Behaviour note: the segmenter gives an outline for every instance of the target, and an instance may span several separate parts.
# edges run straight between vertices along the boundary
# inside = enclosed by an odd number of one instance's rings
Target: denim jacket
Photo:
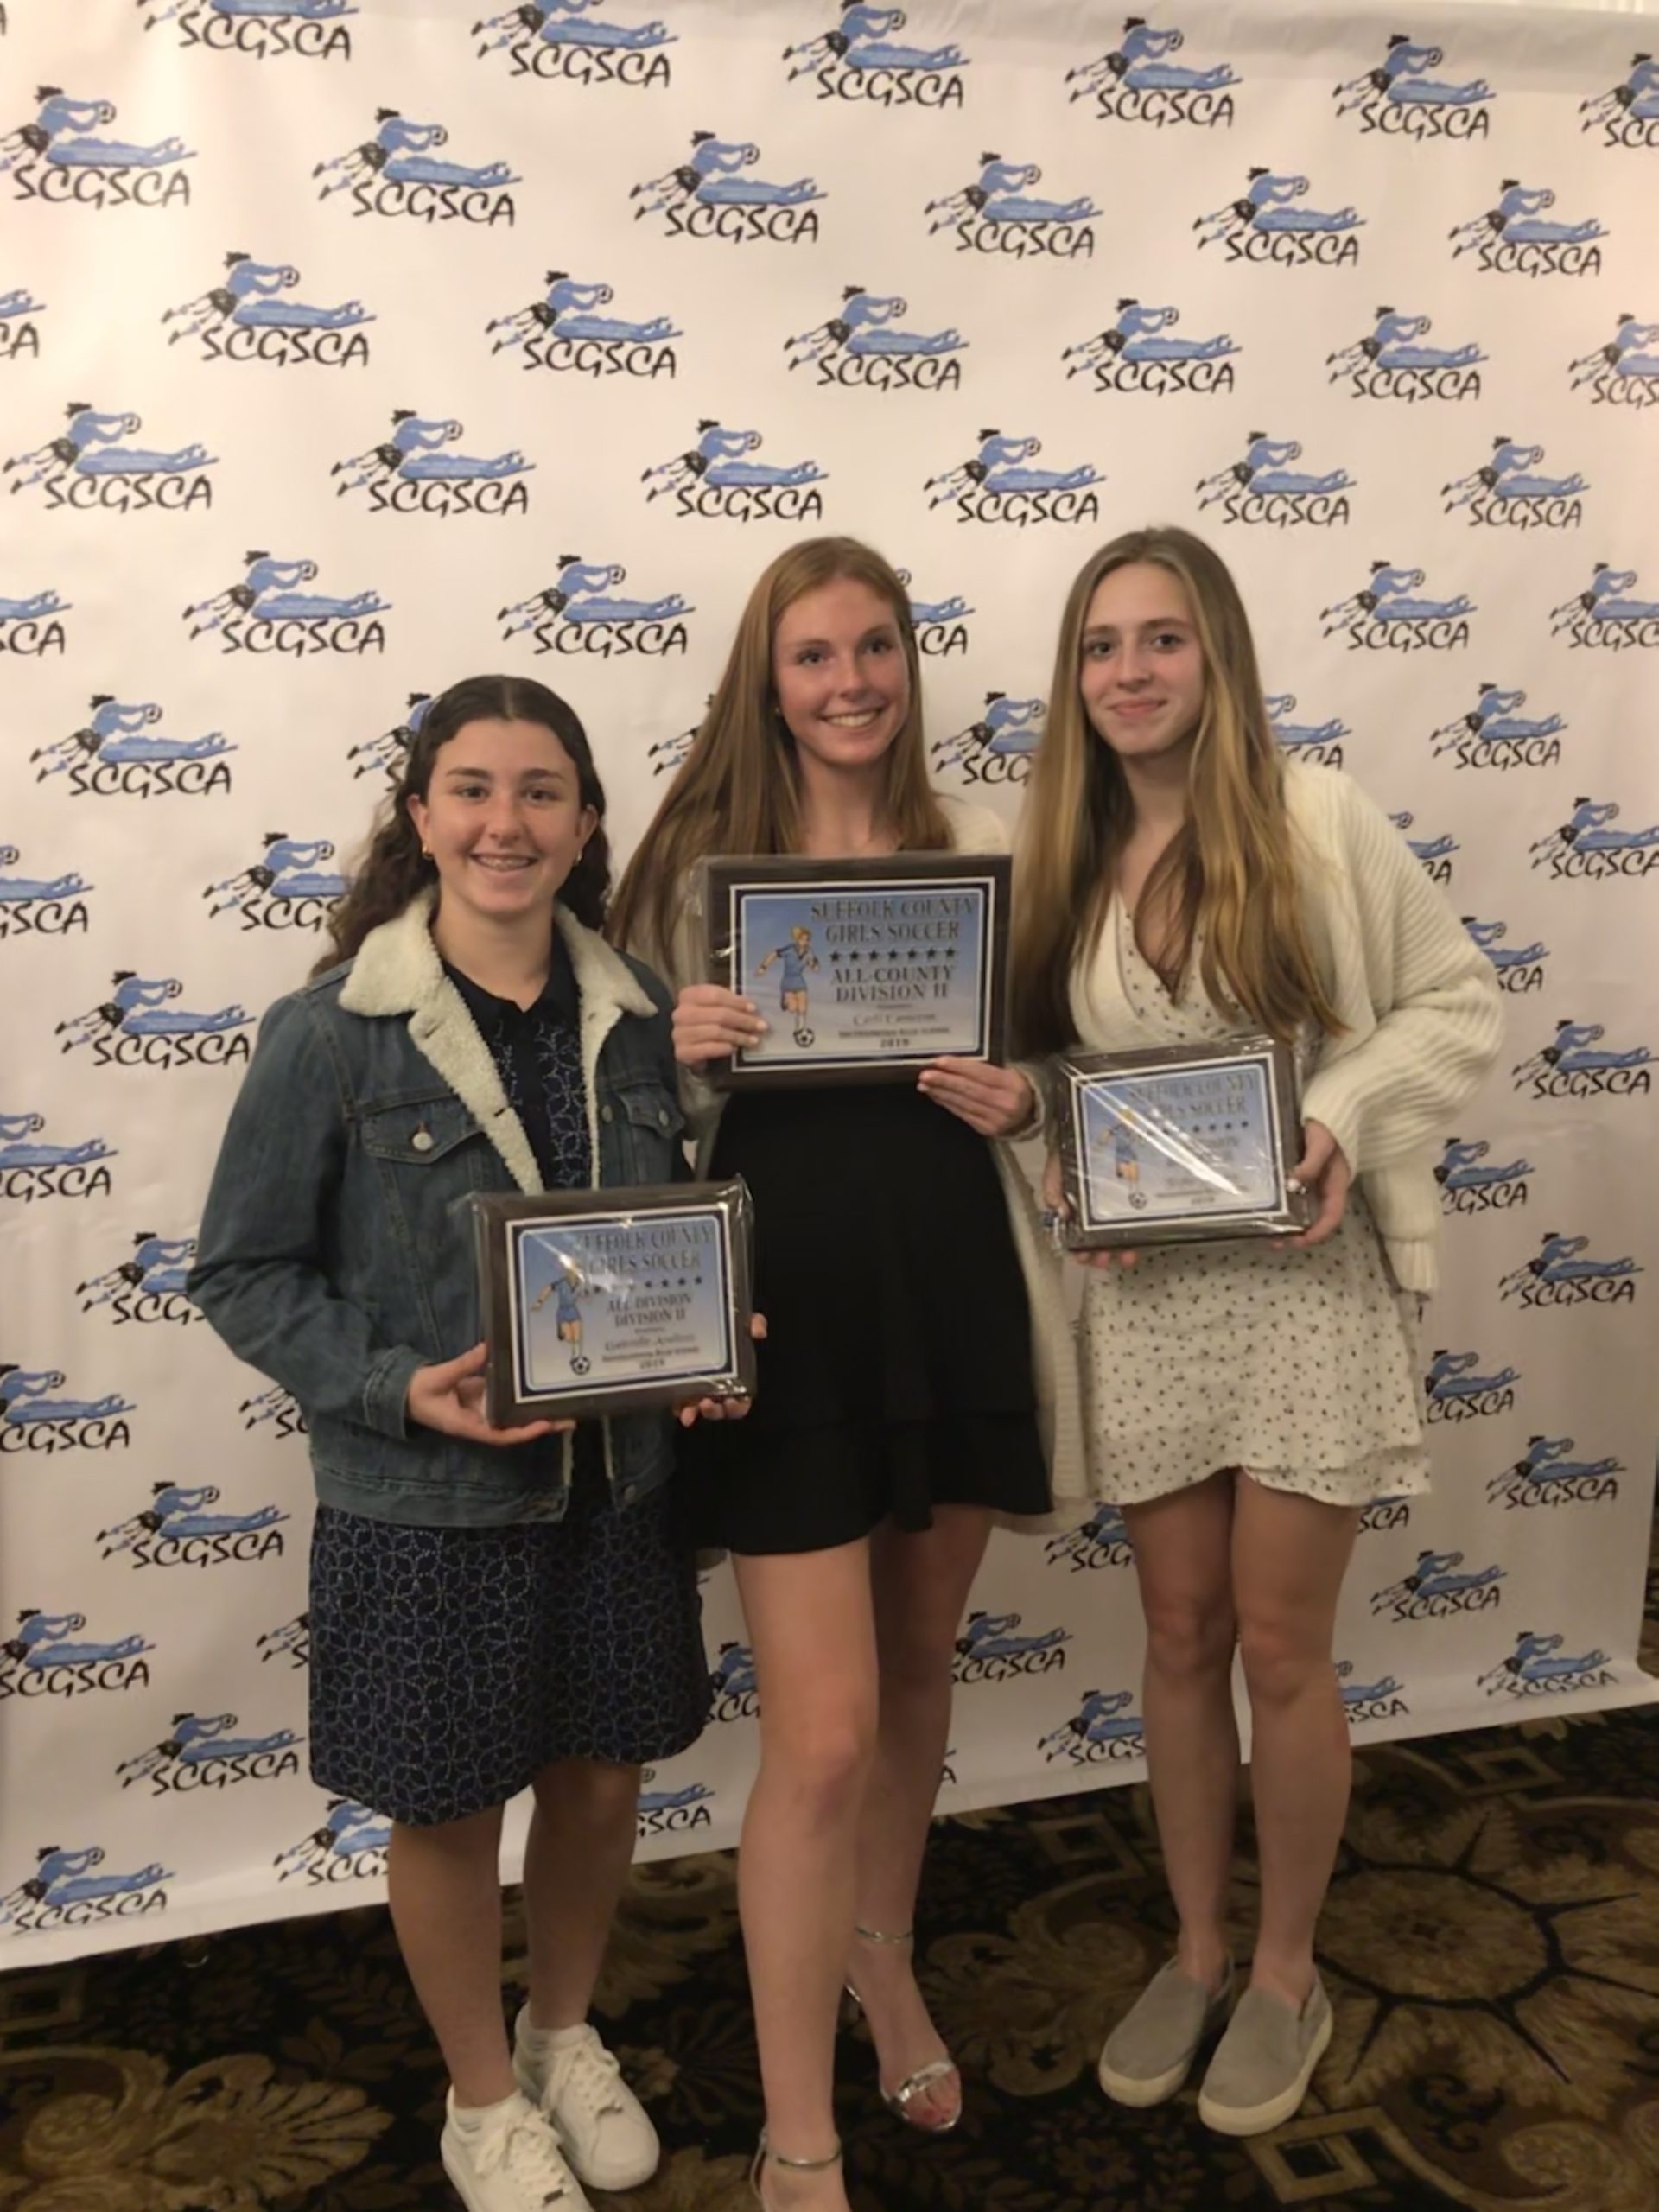
[[[404,1523],[479,1526],[563,1516],[569,1492],[572,1448],[476,1446],[407,1421],[405,1395],[416,1369],[466,1351],[481,1335],[467,1194],[542,1187],[535,1158],[489,1052],[442,963],[429,931],[429,893],[369,934],[354,958],[271,1006],[228,1125],[202,1219],[188,1294],[236,1355],[290,1390],[306,1414],[319,1499],[369,1517]],[[656,977],[557,907],[555,917],[580,991],[582,1058],[592,1156],[602,1186],[669,1181],[686,1173],[665,991]],[[664,1414],[639,1413],[604,1422],[605,1462],[617,1502],[625,1505],[663,1483],[672,1465],[672,1424]]]

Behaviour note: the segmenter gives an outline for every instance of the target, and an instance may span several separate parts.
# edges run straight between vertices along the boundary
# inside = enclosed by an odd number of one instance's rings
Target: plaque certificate
[[[530,1195],[480,1194],[471,1200],[486,1342],[486,1404],[492,1422],[512,1427],[538,1419],[583,1418],[694,1400],[753,1394],[755,1369],[751,1331],[752,1210],[748,1187],[738,1179],[724,1184],[682,1184]]]
[[[1002,1057],[1010,866],[1007,855],[899,855],[862,861],[791,858],[717,859],[704,863],[702,893],[709,977],[755,1001],[770,1027],[765,1037],[704,1071],[716,1089],[912,1078],[918,1067],[940,1056]]]
[[[1061,1236],[1070,1249],[1107,1249],[1295,1234],[1313,1218],[1312,1201],[1290,1179],[1301,1147],[1293,1055],[1274,1039],[1263,1035],[1234,1039],[1216,1046],[1173,1047],[1121,1054],[1074,1053],[1059,1059],[1061,1160],[1067,1208]]]

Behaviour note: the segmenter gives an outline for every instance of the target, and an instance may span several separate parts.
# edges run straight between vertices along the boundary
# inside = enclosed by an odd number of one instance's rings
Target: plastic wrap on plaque
[[[764,1038],[702,1071],[716,1090],[913,1079],[918,1068],[939,1056],[961,1055],[1001,1061],[1003,1053],[1011,862],[1007,855],[950,853],[850,860],[723,856],[703,862],[693,897],[707,977],[755,1001],[770,1027]]]
[[[752,1335],[753,1216],[748,1186],[739,1178],[725,1183],[684,1183],[529,1195],[480,1193],[470,1198],[486,1344],[486,1408],[492,1423],[508,1427],[539,1419],[585,1418],[697,1400],[753,1395],[756,1373]]]
[[[1124,1053],[1075,1052],[1061,1057],[1056,1068],[1061,1163],[1066,1207],[1059,1233],[1070,1249],[1120,1249],[1296,1234],[1313,1218],[1313,1202],[1291,1180],[1301,1144],[1294,1059],[1288,1048],[1267,1034],[1239,1036],[1214,1046],[1162,1047]]]

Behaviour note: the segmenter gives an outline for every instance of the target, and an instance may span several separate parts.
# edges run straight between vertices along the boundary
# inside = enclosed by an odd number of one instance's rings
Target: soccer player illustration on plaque
[[[1129,1205],[1137,1209],[1144,1208],[1148,1200],[1140,1188],[1141,1164],[1136,1141],[1139,1124],[1129,1109],[1101,1108],[1101,1125],[1096,1130],[1094,1142],[1096,1172],[1103,1172],[1109,1160],[1111,1179],[1124,1186]]]
[[[580,1376],[588,1373],[592,1363],[582,1349],[582,1319],[578,1294],[586,1286],[586,1280],[577,1264],[567,1255],[561,1255],[558,1271],[535,1297],[530,1309],[532,1315],[540,1312],[551,1298],[555,1302],[554,1316],[558,1343],[569,1347],[569,1365],[572,1375]]]
[[[788,941],[766,954],[755,969],[757,976],[766,974],[775,963],[780,963],[780,1006],[791,1018],[795,1044],[804,1048],[815,1042],[815,1033],[808,1024],[809,995],[806,971],[820,968],[818,958],[811,950],[812,931],[807,927],[798,925],[790,930]]]

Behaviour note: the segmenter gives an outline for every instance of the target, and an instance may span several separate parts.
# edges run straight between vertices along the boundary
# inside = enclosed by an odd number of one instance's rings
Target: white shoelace
[[[618,2094],[620,2069],[618,2059],[601,2044],[596,2033],[590,2031],[588,2036],[552,2053],[547,2079],[547,2099],[562,2104],[573,2101],[594,2123],[612,2113],[620,2115],[625,2108]]]
[[[556,2206],[573,2200],[574,2178],[559,2151],[556,2136],[544,2120],[523,2113],[512,2116],[504,2124],[486,2132],[468,2149],[474,2165],[482,2178],[504,2171],[526,2191],[525,2206]]]

